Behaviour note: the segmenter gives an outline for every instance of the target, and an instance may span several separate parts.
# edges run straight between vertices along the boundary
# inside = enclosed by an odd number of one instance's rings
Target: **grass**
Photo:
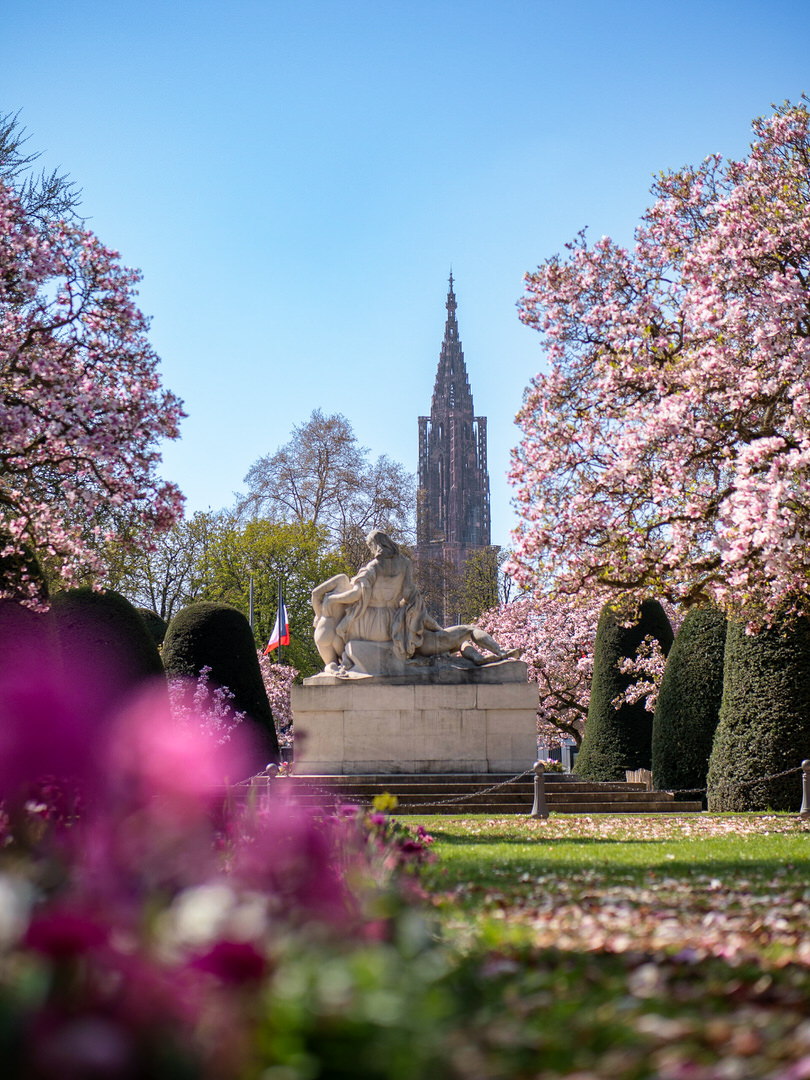
[[[606,1078],[672,1080],[808,1080],[810,1076],[810,938],[810,824],[784,814],[704,815],[688,816],[552,817],[545,822],[522,818],[410,818],[433,834],[435,859],[421,876],[446,938],[457,952],[470,1014],[471,1047],[481,1058],[470,1074],[485,1076]],[[501,1072],[488,1073],[486,1062],[495,1059]]]

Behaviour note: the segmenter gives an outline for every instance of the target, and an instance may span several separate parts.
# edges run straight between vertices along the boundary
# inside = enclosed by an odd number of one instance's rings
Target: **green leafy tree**
[[[711,751],[722,699],[726,620],[725,614],[716,606],[690,609],[677,633],[666,664],[654,712],[652,734],[652,769],[654,786],[660,790],[701,788],[705,785]]]
[[[214,537],[228,517],[222,513],[196,512],[193,517],[180,522],[165,534],[155,539],[150,550],[140,552],[125,544],[106,545],[104,557],[106,569],[103,580],[106,585],[123,593],[136,604],[149,609],[168,622],[177,611],[196,600],[207,598],[207,589],[211,576],[210,552]]]
[[[643,700],[632,702],[623,699],[635,678],[634,674],[622,670],[622,661],[635,659],[641,642],[648,637],[656,640],[665,656],[669,653],[674,637],[671,625],[665,611],[657,601],[647,599],[641,603],[636,619],[629,623],[625,612],[610,604],[605,605],[599,618],[594,649],[593,677],[587,722],[580,752],[577,758],[575,771],[584,778],[596,781],[625,780],[625,770],[649,769],[651,765],[652,715],[646,708]]]
[[[797,810],[801,800],[801,773],[770,781],[761,779],[795,768],[810,755],[810,621],[807,611],[792,613],[786,604],[770,625],[753,634],[747,632],[745,622],[729,622],[725,651],[723,699],[708,770],[708,806],[711,811]]]
[[[210,536],[207,550],[208,576],[203,592],[205,599],[231,604],[247,616],[249,608],[251,574],[254,582],[254,631],[256,647],[263,648],[269,639],[277,613],[278,579],[282,580],[291,633],[290,645],[284,648],[283,659],[298,669],[303,678],[322,669],[323,665],[313,641],[311,595],[313,588],[335,574],[349,570],[342,556],[329,549],[326,531],[311,522],[277,522],[257,520],[244,523],[233,516],[221,521]]]
[[[499,599],[499,583],[502,567],[508,555],[498,546],[489,546],[469,552],[463,568],[460,603],[461,623],[472,623],[485,612],[497,606]]]

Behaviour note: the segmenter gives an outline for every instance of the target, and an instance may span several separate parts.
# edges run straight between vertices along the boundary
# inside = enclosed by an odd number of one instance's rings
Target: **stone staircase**
[[[508,815],[529,815],[533,802],[533,773],[493,791],[485,790],[511,779],[508,774],[418,774],[293,776],[270,780],[262,776],[252,778],[251,787],[273,786],[277,791],[287,793],[301,806],[330,809],[339,804],[370,805],[375,796],[386,792],[398,798],[397,814]],[[550,773],[544,776],[546,802],[550,813],[580,814],[698,813],[702,810],[702,801],[681,799],[669,792],[648,791],[642,782],[590,783],[570,775]]]

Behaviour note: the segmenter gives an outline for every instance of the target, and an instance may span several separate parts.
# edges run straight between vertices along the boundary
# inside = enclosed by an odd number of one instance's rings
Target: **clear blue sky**
[[[810,2],[806,0],[567,0],[282,0],[1,1],[0,109],[20,113],[47,168],[61,165],[83,189],[83,211],[102,240],[144,272],[140,305],[153,319],[152,340],[162,359],[163,382],[184,399],[188,413],[180,442],[165,448],[163,472],[187,494],[189,511],[230,505],[252,461],[279,446],[315,407],[346,414],[363,444],[416,470],[417,416],[428,412],[442,334],[448,269],[455,275],[460,333],[477,412],[488,416],[494,542],[507,543],[513,520],[505,474],[523,390],[542,363],[539,338],[516,319],[523,276],[585,227],[627,242],[648,198],[652,173],[698,161],[713,151],[731,157],[745,154],[753,117],[810,89]]]

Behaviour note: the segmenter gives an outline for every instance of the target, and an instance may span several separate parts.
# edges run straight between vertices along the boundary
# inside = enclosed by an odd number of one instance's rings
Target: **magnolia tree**
[[[599,603],[576,605],[542,596],[538,598],[525,598],[495,608],[483,615],[477,624],[495,637],[504,649],[521,648],[523,660],[528,664],[528,678],[537,683],[539,693],[538,712],[538,735],[554,746],[567,734],[580,744],[589,705],[595,635],[600,609]]]
[[[569,736],[580,746],[589,709],[596,633],[603,602],[593,595],[588,599],[541,595],[503,604],[484,614],[477,624],[494,636],[505,649],[521,648],[521,658],[527,663],[529,680],[536,682],[538,689],[537,730],[542,739],[551,745],[559,745],[561,738]],[[622,661],[621,670],[634,678],[624,694],[613,703],[617,709],[623,700],[632,703],[642,700],[648,712],[653,712],[666,660],[657,641],[650,637],[644,637],[634,657]],[[671,605],[664,604],[674,630],[680,621]]]
[[[260,670],[274,719],[280,748],[290,748],[293,744],[293,717],[291,705],[291,688],[299,672],[295,667],[273,662],[269,655],[258,652]]]
[[[0,181],[0,506],[0,559],[30,548],[55,569],[66,585],[74,584],[82,570],[100,571],[99,540],[113,538],[123,522],[132,541],[169,528],[181,513],[182,496],[176,487],[158,480],[158,440],[177,437],[182,410],[180,400],[162,388],[157,373],[158,359],[147,341],[147,321],[134,303],[139,274],[120,266],[117,254],[104,247],[92,233],[74,223],[49,222],[47,228],[26,210],[12,188]],[[21,594],[6,581],[0,583],[0,595]]]
[[[713,155],[699,166],[660,176],[651,189],[656,201],[643,217],[630,252],[605,238],[590,246],[580,234],[563,258],[553,257],[527,278],[520,314],[523,322],[543,332],[549,366],[529,386],[518,420],[524,434],[510,468],[522,521],[516,533],[512,569],[521,585],[535,587],[551,576],[558,591],[619,590],[637,598],[653,593],[687,605],[710,599],[727,608],[745,605],[768,614],[786,592],[810,593],[810,120],[805,102],[778,108],[774,115],[754,122],[755,139],[745,160],[725,162]]]

